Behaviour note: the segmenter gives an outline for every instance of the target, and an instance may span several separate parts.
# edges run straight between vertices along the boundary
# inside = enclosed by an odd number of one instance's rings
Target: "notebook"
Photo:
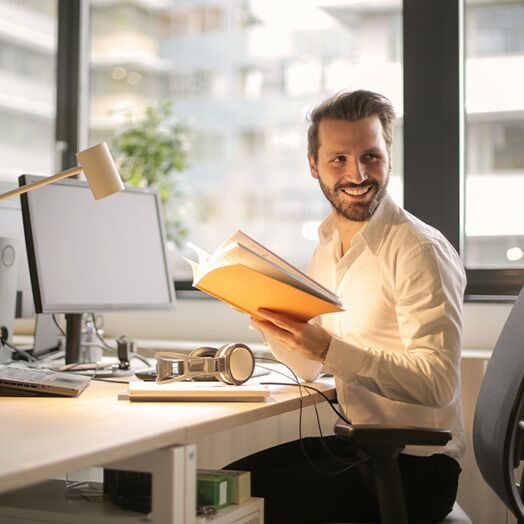
[[[270,393],[266,386],[256,384],[254,385],[248,385],[232,386],[221,383],[199,382],[174,382],[160,385],[153,382],[136,381],[129,383],[129,389],[118,396],[120,400],[140,401],[211,401],[226,402],[233,401],[244,402],[248,401],[257,402],[269,400]]]
[[[19,396],[34,396],[38,395],[61,396],[76,397],[87,387],[90,381],[90,377],[68,373],[59,372],[48,370],[28,368],[21,368],[9,366],[0,367],[0,395]]]

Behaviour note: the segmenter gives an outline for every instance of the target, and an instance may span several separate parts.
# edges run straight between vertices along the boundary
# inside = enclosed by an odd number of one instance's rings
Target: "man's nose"
[[[368,176],[363,165],[357,160],[352,162],[348,162],[347,167],[345,174],[349,181],[355,184],[361,184],[367,180]]]

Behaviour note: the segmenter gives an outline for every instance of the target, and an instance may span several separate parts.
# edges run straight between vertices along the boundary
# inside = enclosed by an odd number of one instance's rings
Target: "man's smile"
[[[345,194],[353,198],[364,197],[374,186],[374,184],[367,184],[367,185],[356,187],[341,187],[340,190]]]

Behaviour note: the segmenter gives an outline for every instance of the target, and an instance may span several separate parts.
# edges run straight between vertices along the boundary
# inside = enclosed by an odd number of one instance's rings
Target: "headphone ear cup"
[[[240,343],[231,343],[223,346],[217,351],[216,358],[225,358],[225,371],[217,373],[218,379],[227,384],[234,385],[240,385],[247,381],[253,374],[255,364],[253,354],[251,350],[247,345]]]
[[[190,353],[189,357],[206,358],[215,358],[218,352],[217,348],[204,346],[195,349]],[[209,375],[202,375],[190,377],[192,381],[217,381],[220,379],[214,374]]]

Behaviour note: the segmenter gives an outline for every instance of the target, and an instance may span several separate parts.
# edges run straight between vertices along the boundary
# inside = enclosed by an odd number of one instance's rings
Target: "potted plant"
[[[189,136],[189,129],[174,116],[171,102],[165,101],[147,106],[142,117],[137,120],[128,117],[123,129],[113,138],[112,147],[121,176],[125,183],[138,187],[158,187],[163,206],[167,239],[174,242],[179,248],[187,235],[186,221],[190,205],[181,186],[184,172],[188,165],[187,159]]]

